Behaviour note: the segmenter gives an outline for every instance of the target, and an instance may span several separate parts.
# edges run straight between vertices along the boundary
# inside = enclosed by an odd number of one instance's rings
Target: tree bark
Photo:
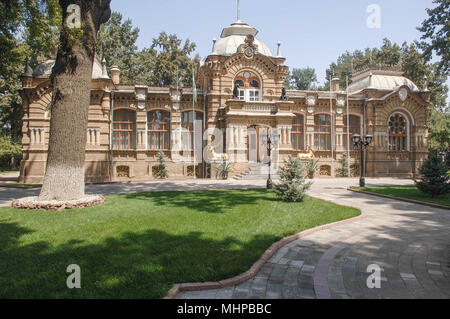
[[[85,151],[87,139],[88,111],[90,104],[92,74],[98,30],[101,24],[107,22],[111,15],[110,0],[59,0],[63,13],[61,35],[60,39],[61,43],[51,77],[53,92],[53,99],[51,107],[50,133],[48,155],[44,181],[39,200],[56,200],[63,201],[79,199],[85,196]],[[77,4],[81,10],[81,29],[70,28],[66,23],[67,18],[71,13],[67,11],[70,4]]]

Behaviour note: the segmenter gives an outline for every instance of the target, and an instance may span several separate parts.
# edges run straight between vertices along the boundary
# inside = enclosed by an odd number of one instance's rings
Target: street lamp
[[[373,138],[372,136],[368,134],[364,137],[362,137],[358,134],[355,134],[352,139],[355,147],[359,147],[360,148],[361,156],[361,172],[360,183],[360,187],[364,187],[366,186],[365,177],[366,173],[366,169],[365,165],[366,163],[365,156],[366,150],[368,147],[372,142]]]
[[[273,189],[273,182],[271,178],[271,173],[272,157],[271,157],[273,149],[275,148],[276,144],[276,140],[278,139],[279,135],[275,134],[272,136],[275,140],[275,142],[273,142],[271,137],[269,133],[263,135],[263,140],[266,145],[269,159],[269,164],[268,162],[269,167],[267,185],[267,189],[269,190]]]

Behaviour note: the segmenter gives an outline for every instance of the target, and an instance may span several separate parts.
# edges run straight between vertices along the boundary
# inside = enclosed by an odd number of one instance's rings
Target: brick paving
[[[178,299],[201,298],[231,299],[238,298],[275,299],[426,299],[434,298],[450,299],[450,211],[441,209],[360,194],[347,191],[343,181],[339,181],[337,186],[330,187],[330,183],[319,181],[311,191],[311,195],[343,205],[356,207],[364,211],[365,217],[352,223],[339,226],[314,233],[287,245],[278,251],[263,267],[256,277],[234,287],[212,291],[182,292],[177,295]],[[381,269],[381,288],[369,289],[367,285],[368,274],[367,266],[377,264]],[[399,184],[399,181],[392,180],[390,184]],[[380,183],[389,184],[386,180]]]

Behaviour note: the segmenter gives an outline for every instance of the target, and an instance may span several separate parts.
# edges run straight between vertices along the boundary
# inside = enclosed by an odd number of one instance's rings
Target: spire
[[[24,74],[21,76],[28,77],[32,77],[33,72],[30,66],[29,61],[29,57],[27,57],[26,60],[26,65]]]
[[[216,48],[216,44],[217,40],[215,37],[213,40],[213,46],[212,55],[217,55]]]
[[[240,18],[240,0],[237,0],[237,19],[236,23],[242,23],[241,19]]]
[[[424,92],[428,91],[428,79],[426,75],[424,77],[424,84],[423,91],[426,91]]]
[[[278,46],[277,53],[277,57],[280,58],[282,57],[281,48],[281,43],[279,40],[277,44]]]
[[[109,79],[109,77],[107,71],[106,61],[105,56],[102,61],[102,74],[101,78],[104,79]]]
[[[371,89],[369,88],[373,88],[373,74],[374,73],[370,72],[369,77],[369,84],[368,88]]]

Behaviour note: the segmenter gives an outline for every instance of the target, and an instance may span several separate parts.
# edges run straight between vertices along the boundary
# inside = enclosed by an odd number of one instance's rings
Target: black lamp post
[[[265,134],[263,135],[267,149],[269,160],[269,164],[268,162],[269,167],[267,185],[267,189],[269,190],[273,189],[273,182],[271,178],[271,171],[272,157],[271,155],[276,143],[273,142],[271,137],[269,133],[267,135]],[[275,134],[273,137],[277,137]]]
[[[359,136],[361,135],[355,134],[352,139],[355,146],[360,148],[361,156],[361,172],[360,183],[360,187],[365,187],[366,185],[365,179],[366,171],[366,159],[365,161],[366,150],[368,147],[372,142],[373,138],[372,136],[368,134],[364,137]]]

